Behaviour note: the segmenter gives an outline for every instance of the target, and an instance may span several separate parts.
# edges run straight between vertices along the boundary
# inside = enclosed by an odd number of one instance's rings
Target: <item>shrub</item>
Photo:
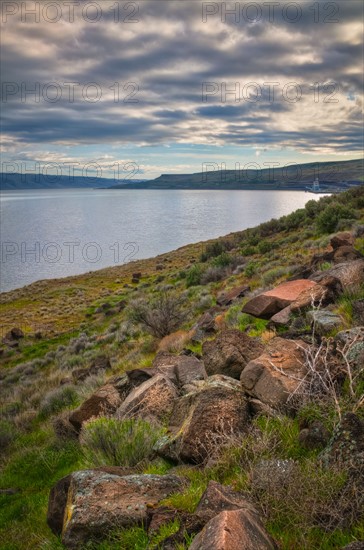
[[[43,399],[40,404],[39,410],[39,414],[41,418],[45,418],[54,414],[58,413],[67,407],[75,407],[78,403],[78,395],[77,391],[75,387],[71,385],[67,385],[57,388],[49,392]]]
[[[355,219],[355,215],[353,211],[349,208],[343,205],[338,203],[330,204],[318,215],[316,223],[318,228],[320,232],[325,233],[330,233],[335,231],[337,227],[339,221],[345,219],[349,220]]]
[[[263,284],[266,285],[270,285],[288,273],[288,269],[284,267],[278,267],[269,270],[263,274],[262,279]]]
[[[141,419],[134,419],[120,420],[113,418],[108,418],[102,417],[86,423],[83,428],[81,433],[80,440],[86,461],[91,467],[104,465],[128,467],[134,467],[143,460],[151,456],[153,452],[153,447],[164,432],[162,428],[153,425]]]
[[[257,249],[255,246],[247,245],[246,245],[241,248],[241,252],[243,256],[248,256],[253,255],[257,253]]]
[[[232,244],[230,242],[226,241],[219,239],[221,240],[215,241],[217,242],[207,244],[205,249],[203,253],[202,253],[200,257],[200,261],[205,262],[210,258],[212,258],[216,257],[220,255],[227,250],[231,249]]]
[[[201,265],[199,264],[194,264],[188,271],[186,275],[186,284],[187,288],[191,287],[192,286],[196,286],[201,284],[201,279],[204,271]]]
[[[256,274],[258,268],[258,264],[255,262],[250,261],[246,266],[244,270],[244,274],[248,277],[250,278],[251,277],[255,274]]]
[[[273,247],[271,243],[266,241],[261,241],[258,245],[257,247],[260,254],[265,254],[269,252]]]
[[[140,323],[154,336],[158,338],[162,338],[178,329],[187,315],[183,309],[184,299],[171,291],[161,293],[149,303],[142,299],[135,300],[131,302],[128,311],[130,319],[134,322]]]
[[[231,262],[231,258],[229,254],[225,252],[224,252],[218,256],[212,261],[212,265],[216,267],[227,267]]]

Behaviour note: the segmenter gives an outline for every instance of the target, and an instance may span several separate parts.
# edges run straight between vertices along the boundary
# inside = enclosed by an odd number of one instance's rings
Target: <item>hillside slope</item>
[[[299,549],[342,549],[351,542],[363,541],[364,431],[364,185],[344,193],[308,203],[306,207],[282,218],[212,241],[187,246],[159,257],[65,279],[38,282],[0,296],[3,330],[0,351],[1,410],[0,549],[44,548],[162,549],[212,548],[223,529],[240,532],[238,543],[248,535],[247,524],[259,535],[262,548]]]

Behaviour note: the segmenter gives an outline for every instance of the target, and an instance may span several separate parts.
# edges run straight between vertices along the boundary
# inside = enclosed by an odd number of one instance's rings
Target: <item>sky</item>
[[[80,1],[6,2],[1,3],[2,121],[2,171],[54,173],[66,175],[96,175],[101,177],[150,179],[165,173],[189,173],[226,168],[281,166],[286,164],[361,158],[363,147],[363,4],[360,0],[319,1],[203,2],[198,0]]]

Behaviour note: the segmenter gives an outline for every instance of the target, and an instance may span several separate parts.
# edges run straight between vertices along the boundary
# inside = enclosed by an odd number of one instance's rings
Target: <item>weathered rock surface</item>
[[[64,515],[66,507],[68,495],[68,491],[70,486],[72,474],[70,474],[58,481],[56,485],[51,489],[49,498],[47,514],[47,523],[55,535],[61,535],[63,527]]]
[[[206,520],[206,522],[211,519],[222,511],[243,509],[255,513],[256,511],[252,503],[242,494],[235,491],[230,486],[224,486],[214,481],[210,481],[200,500],[195,512],[196,515]]]
[[[330,311],[324,309],[320,310],[309,311],[306,315],[308,322],[315,326],[315,333],[321,335],[326,335],[335,330],[339,328],[343,325],[343,321],[340,315],[334,313]]]
[[[262,460],[258,462],[251,472],[251,484],[255,491],[263,492],[277,488],[281,489],[285,487],[290,483],[293,472],[294,474],[295,462],[291,459],[270,459],[268,460]]]
[[[117,410],[116,415],[118,419],[131,418],[141,418],[153,422],[167,420],[172,410],[174,402],[178,395],[176,386],[167,378],[161,374],[159,374],[132,390]]]
[[[214,340],[204,341],[202,349],[204,364],[208,375],[221,374],[238,379],[243,369],[250,360],[259,356],[263,352],[263,347],[259,340],[250,337],[246,334],[238,330],[233,329],[222,331]]]
[[[295,303],[295,309],[308,306],[312,301],[316,301],[322,298],[325,293],[325,289],[320,285],[307,279],[298,279],[280,284],[275,288],[269,291],[264,292],[253,298],[245,304],[242,310],[244,312],[260,318],[269,319],[283,309]]]
[[[330,239],[330,243],[333,249],[335,250],[342,246],[353,246],[355,240],[353,234],[350,232],[340,232],[335,235]]]
[[[121,476],[100,471],[90,470],[76,471],[62,481],[62,487],[52,489],[48,511],[48,523],[55,528],[55,532],[59,533],[60,520],[63,516],[62,541],[67,548],[81,548],[88,540],[103,539],[112,529],[140,524],[147,519],[147,507],[156,505],[170,494],[182,490],[183,483],[178,477],[171,475],[162,476],[156,475],[135,475]],[[62,502],[57,504],[55,500],[60,496]],[[67,493],[67,500],[63,497]]]
[[[188,550],[273,550],[277,548],[273,540],[265,530],[259,518],[258,514],[253,514],[246,510],[234,510],[230,511],[223,511],[208,522],[204,528],[195,538]]]
[[[358,287],[364,283],[364,259],[358,259],[354,261],[340,263],[322,273],[323,272],[314,273],[310,276],[310,280],[316,281],[322,284],[321,279],[330,277],[338,281],[343,289]]]
[[[297,388],[306,371],[304,365],[305,358],[304,349],[308,346],[301,340],[296,341],[275,337],[268,344],[263,354],[256,359],[249,362],[242,372],[240,378],[243,389],[250,395],[258,399],[264,403],[274,408],[279,408],[285,406],[289,397]]]
[[[336,429],[326,449],[321,454],[321,458],[325,464],[337,464],[348,467],[357,468],[363,468],[364,464],[364,421],[353,413],[346,413],[343,417],[339,425]]]
[[[222,306],[226,306],[230,305],[237,299],[245,296],[248,291],[250,290],[248,286],[239,286],[234,288],[227,291],[221,292],[217,297],[216,301],[218,305]]]
[[[157,374],[161,374],[171,380],[178,388],[182,393],[186,393],[186,389],[191,384],[197,381],[207,379],[207,374],[203,362],[198,359],[193,355],[176,355],[165,352],[161,352],[156,355],[153,364],[153,371]]]
[[[187,394],[176,401],[172,413],[169,427],[171,434],[160,440],[157,451],[161,456],[176,461],[182,461],[199,464],[203,462],[214,452],[218,451],[219,447],[232,435],[236,436],[244,433],[249,418],[247,401],[238,381],[221,375],[216,375],[209,378],[197,391]]]
[[[105,415],[105,416],[114,414],[117,409],[120,405],[122,401],[118,391],[112,384],[107,384],[100,388],[89,398],[85,401],[75,410],[70,413],[69,417],[69,421],[76,430],[76,431],[80,431],[84,423],[92,418],[95,418],[99,416]]]

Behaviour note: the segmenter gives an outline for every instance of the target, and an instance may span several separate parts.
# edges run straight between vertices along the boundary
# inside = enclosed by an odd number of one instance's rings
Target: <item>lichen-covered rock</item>
[[[169,428],[171,433],[161,440],[157,447],[157,452],[164,457],[176,461],[181,461],[199,464],[205,461],[212,453],[216,453],[219,449],[232,435],[236,436],[244,433],[249,420],[248,405],[238,381],[221,375],[216,375],[209,378],[195,392],[187,394],[176,401],[172,413]]]
[[[252,513],[246,510],[232,510],[222,512],[209,521],[201,532],[195,538],[189,548],[189,550],[273,550],[277,548],[273,540],[265,530],[257,513]]]
[[[195,514],[201,518],[204,518],[206,522],[211,519],[222,511],[244,509],[254,513],[255,509],[252,503],[241,493],[234,491],[230,486],[224,486],[217,482],[212,480],[208,485],[200,500],[195,512]]]
[[[315,310],[307,312],[306,317],[308,322],[315,327],[315,333],[321,335],[327,335],[336,330],[342,327],[343,323],[342,317],[334,312],[323,309],[324,310]]]
[[[255,359],[249,362],[242,372],[240,378],[243,389],[250,395],[258,399],[264,403],[274,408],[280,408],[285,406],[290,395],[295,392],[306,372],[305,363],[305,351],[307,344],[299,340],[296,341],[275,337],[268,344],[262,355]]]
[[[258,339],[252,338],[238,330],[232,329],[223,331],[213,340],[204,341],[202,349],[202,354],[205,367],[208,375],[221,374],[238,379],[243,369],[250,360],[259,356],[263,350],[263,346]]]
[[[355,240],[353,234],[350,232],[341,232],[336,234],[330,239],[330,243],[333,249],[335,250],[342,246],[353,246]]]
[[[364,422],[360,417],[353,413],[346,413],[343,417],[340,423],[336,428],[332,437],[327,447],[321,454],[321,458],[324,464],[336,464],[347,467],[358,468],[364,469]]]
[[[175,401],[178,395],[176,386],[165,376],[158,374],[135,388],[131,392],[122,403],[116,412],[116,416],[120,419],[131,418],[141,418],[148,421],[155,422],[165,421],[169,418]]]
[[[62,534],[62,542],[67,548],[74,549],[83,547],[88,541],[104,539],[110,531],[116,528],[127,527],[145,522],[147,518],[147,506],[155,506],[170,494],[182,490],[183,484],[180,478],[172,475],[133,475],[121,476],[101,471],[89,470],[73,472],[63,483],[62,491],[53,490],[49,505],[48,522],[56,527],[58,533],[61,515],[63,517]],[[55,500],[60,493],[61,499],[57,507]],[[57,510],[52,520],[51,510]],[[67,493],[66,503],[64,497]]]

